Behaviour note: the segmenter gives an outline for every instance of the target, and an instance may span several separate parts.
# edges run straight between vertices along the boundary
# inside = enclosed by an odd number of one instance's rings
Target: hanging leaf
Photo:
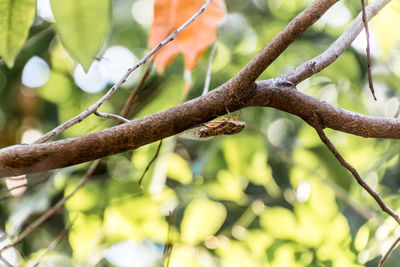
[[[154,62],[159,73],[162,73],[164,69],[177,55],[180,51],[184,54],[186,70],[192,70],[198,62],[200,56],[205,50],[216,38],[216,28],[222,21],[226,13],[226,7],[223,0],[213,0],[206,10],[191,24],[178,35],[173,42],[171,42],[157,52],[154,58]],[[154,5],[154,20],[150,31],[149,40],[149,49],[155,48],[155,46],[183,24],[198,11],[205,1],[203,0],[193,0],[189,1],[183,0],[155,0]]]
[[[28,36],[29,29],[34,19],[36,11],[36,0],[0,0],[0,55],[8,66],[11,67],[14,65],[15,58],[25,42]]]
[[[191,202],[187,207],[184,214],[181,225],[182,242],[194,245],[202,241],[207,237],[216,233],[220,228],[226,218],[227,212],[225,207],[221,204],[217,202],[207,199],[196,199]]]
[[[110,0],[71,0],[65,1],[51,0],[51,5],[55,19],[57,32],[63,45],[68,51],[83,67],[86,72],[89,70],[90,65],[102,46],[111,24],[111,4]]]

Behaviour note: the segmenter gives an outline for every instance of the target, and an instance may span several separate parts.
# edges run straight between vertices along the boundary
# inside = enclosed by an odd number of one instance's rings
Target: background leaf
[[[51,6],[56,22],[57,33],[58,33],[62,43],[64,46],[71,54],[83,67],[86,72],[88,71],[90,65],[100,50],[103,44],[111,24],[111,2],[108,0],[87,0],[81,1],[77,0],[63,1],[51,0]]]
[[[179,52],[183,52],[185,59],[185,69],[190,70],[196,66],[201,55],[209,45],[213,42],[216,37],[216,27],[220,24],[226,13],[226,8],[223,0],[215,0],[210,3],[208,8],[190,25],[177,36],[174,41],[168,44],[164,47],[155,55],[154,60],[156,66],[159,73],[162,73],[165,67],[176,57]],[[177,29],[199,10],[204,2],[203,0],[198,0],[186,1],[180,0],[176,1],[168,0],[156,0],[154,4],[154,18],[149,37],[149,48],[151,49]]]
[[[189,244],[196,244],[204,240],[207,236],[215,234],[221,226],[224,221],[226,217],[226,211],[225,207],[221,204],[207,199],[199,199],[193,201],[187,206],[182,222],[181,227],[182,241]]]
[[[36,0],[0,0],[0,55],[10,68],[14,65],[15,58],[22,47],[28,36],[29,29],[35,17],[36,5]]]

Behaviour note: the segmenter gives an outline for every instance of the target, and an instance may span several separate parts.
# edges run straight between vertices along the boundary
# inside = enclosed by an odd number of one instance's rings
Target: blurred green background
[[[400,234],[393,219],[387,217],[323,145],[314,130],[297,117],[269,108],[252,108],[242,109],[240,119],[247,123],[246,129],[238,135],[217,137],[206,141],[196,141],[173,137],[164,141],[160,154],[144,178],[144,191],[139,189],[138,180],[157,149],[157,142],[136,150],[106,158],[86,185],[67,202],[65,208],[59,211],[17,246],[19,257],[32,266],[64,229],[70,227],[68,234],[57,247],[40,258],[41,266],[161,266],[165,243],[173,241],[172,253],[168,257],[171,266],[377,266],[380,257]],[[79,113],[96,101],[118,80],[127,69],[146,54],[148,33],[151,22],[153,0],[129,0],[99,1],[80,8],[95,26],[98,31],[93,38],[101,40],[90,45],[102,47],[98,55],[76,55],[73,51],[85,50],[85,44],[63,39],[61,26],[55,27],[49,9],[49,1],[38,1],[37,14],[26,44],[18,55],[11,69],[0,59],[0,148],[23,142],[28,143]],[[395,117],[399,115],[400,56],[400,35],[395,26],[400,17],[400,1],[394,1],[371,23],[372,69],[378,101],[374,102],[366,81],[365,34],[361,34],[350,48],[330,67],[299,85],[300,91],[346,109],[370,115]],[[313,1],[307,0],[227,0],[228,15],[218,31],[218,42],[212,70],[211,88],[215,88],[232,77],[296,15]],[[28,186],[23,195],[16,196],[4,179],[0,179],[0,231],[12,236],[19,233],[58,200],[70,192],[87,170],[89,162],[60,170],[27,176]],[[394,140],[366,139],[328,130],[327,135],[346,159],[356,168],[369,185],[379,192],[389,206],[396,210],[400,205],[399,141]],[[265,72],[259,80],[276,77],[321,53],[345,30],[360,10],[360,1],[341,1],[294,43]],[[161,77],[153,70],[140,90],[130,118],[138,118],[179,104],[184,85],[183,70],[183,57],[179,56]],[[139,80],[145,68],[140,68],[114,96],[101,107],[100,111],[117,113]],[[115,122],[92,116],[66,131],[58,139],[81,135],[110,127]],[[192,73],[192,87],[188,98],[195,98],[203,92],[209,49]],[[400,256],[397,248],[384,266],[398,266]],[[75,21],[76,33],[86,35],[85,22]],[[60,6],[56,12],[67,12],[67,7]],[[88,13],[85,8],[99,8]],[[73,58],[77,58],[84,66],[79,65]],[[89,69],[88,75],[82,69]]]

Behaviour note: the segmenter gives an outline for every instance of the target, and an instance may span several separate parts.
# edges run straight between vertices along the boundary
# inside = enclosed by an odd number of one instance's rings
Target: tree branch
[[[384,255],[380,261],[378,267],[382,267],[383,266],[385,262],[388,257],[396,247],[399,243],[400,241],[400,237],[398,237],[393,243],[389,249]]]
[[[362,178],[354,167],[346,161],[340,153],[333,144],[324,133],[323,128],[324,123],[319,116],[320,115],[316,112],[311,120],[307,121],[317,132],[321,140],[327,147],[337,159],[341,165],[351,172],[351,173],[358,183],[373,197],[380,207],[380,208],[394,219],[395,219],[398,224],[400,224],[400,219],[399,215],[388,206],[384,202],[380,195],[367,184]]]
[[[284,82],[280,79],[272,79],[272,80],[257,82],[256,92],[253,99],[255,101],[246,103],[251,106],[257,106],[272,107],[296,115],[306,121],[313,117],[315,112],[319,114],[324,123],[324,127],[367,138],[387,138],[400,139],[400,120],[396,118],[390,118],[370,116],[364,115],[337,107],[315,98],[304,94],[296,90],[294,86]]]
[[[233,100],[220,88],[212,91],[204,96],[192,100],[173,108],[138,119],[95,133],[43,144],[13,146],[0,150],[0,176],[13,176],[69,166],[133,149],[182,132],[194,126],[212,119],[216,115],[226,114],[225,106],[228,110],[233,111],[250,106],[258,106],[273,107],[295,115],[307,121],[316,112],[320,115],[325,127],[365,137],[400,138],[400,120],[396,119],[365,116],[339,108],[295,90],[293,86],[283,83],[279,79],[275,79],[256,83],[256,88],[252,98],[239,105]]]
[[[137,148],[144,145],[179,133],[196,125],[210,120],[216,115],[226,114],[226,109],[233,111],[250,106],[258,106],[273,107],[293,114],[307,120],[317,111],[326,127],[365,137],[400,138],[400,122],[396,119],[365,116],[333,106],[327,103],[298,92],[292,84],[281,78],[255,83],[253,81],[280,53],[326,11],[329,6],[333,5],[336,1],[321,0],[315,2],[297,17],[231,80],[207,94],[167,110],[144,117],[125,124],[87,135],[43,144],[25,145],[17,145],[0,150],[0,176],[13,176],[69,166]],[[294,71],[283,77],[290,77],[289,81],[295,83],[312,75],[302,65]],[[319,61],[315,61],[315,67],[322,69],[330,64],[339,56],[341,52],[334,54],[321,55]],[[378,2],[382,8],[389,0],[377,0],[367,7],[367,16],[371,17],[378,12]],[[360,23],[360,32],[363,26],[360,15],[353,24]],[[336,41],[335,44],[344,51],[345,47]],[[353,26],[343,35],[349,35]],[[335,49],[332,45],[329,49]]]
[[[80,122],[86,118],[90,115],[96,112],[101,105],[106,101],[124,84],[132,72],[144,64],[159,50],[164,46],[175,39],[175,37],[196,19],[199,15],[203,13],[208,6],[212,0],[206,0],[202,7],[190,18],[181,26],[165,39],[156,46],[138,62],[133,66],[127,70],[120,80],[109,89],[106,94],[101,97],[97,102],[82,112],[78,115],[66,122],[58,126],[54,129],[44,135],[33,143],[38,144],[43,143],[49,140],[55,136],[61,133],[70,127]]]
[[[290,22],[277,36],[254,57],[244,68],[225,85],[227,87],[234,87],[235,91],[239,92],[248,87],[261,75],[263,71],[285,51],[288,46],[292,43],[320,18],[329,8],[335,4],[338,0],[315,0],[312,4]]]
[[[283,75],[282,74],[282,79],[287,80],[291,82],[295,85],[306,79],[319,72],[334,62],[350,45],[353,41],[358,35],[364,27],[362,16],[362,13],[360,13],[345,32],[326,50],[320,55],[302,64],[296,68]],[[384,6],[388,4],[392,0],[377,0],[374,1],[366,7],[366,17],[368,21],[377,14]]]
[[[366,44],[367,42],[366,49],[366,54],[367,68],[367,72],[369,87],[375,101],[377,100],[375,93],[372,76],[371,66],[370,59],[370,41],[369,28],[367,19],[366,14],[365,4],[365,0],[361,0],[362,10],[362,15],[363,23],[365,28],[366,38]]]

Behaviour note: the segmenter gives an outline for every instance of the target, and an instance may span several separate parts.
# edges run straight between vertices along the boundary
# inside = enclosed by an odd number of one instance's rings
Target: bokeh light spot
[[[307,182],[301,182],[298,186],[296,192],[296,197],[297,201],[301,203],[305,202],[309,199],[311,191],[311,185]]]
[[[94,61],[91,65],[87,73],[85,73],[81,65],[77,65],[74,71],[74,80],[77,85],[84,91],[88,93],[97,93],[103,90],[107,84],[108,82],[103,77],[100,72],[100,64],[98,61]]]
[[[55,22],[54,16],[52,12],[50,4],[50,0],[38,0],[37,3],[37,13],[40,17],[49,22]]]
[[[27,129],[27,130],[23,132],[21,139],[21,143],[26,144],[30,144],[32,143],[41,137],[42,137],[43,134],[39,130],[30,128],[32,129]]]
[[[50,69],[47,63],[42,59],[40,57],[34,56],[28,61],[24,67],[22,74],[22,83],[26,86],[32,88],[37,88],[42,86],[47,83],[48,80],[50,75]]]
[[[134,54],[128,49],[122,46],[112,46],[106,50],[100,62],[99,66],[99,70],[104,80],[114,84],[118,82],[130,67],[132,67],[138,60]],[[140,68],[132,73],[129,77],[126,82],[123,86],[130,86],[134,84],[138,80],[140,76]]]
[[[324,22],[328,25],[332,27],[338,27],[342,26],[346,24],[350,21],[352,15],[344,3],[339,2],[333,6],[321,17],[321,22]]]
[[[150,28],[150,26],[153,20],[153,6],[154,0],[140,0],[133,3],[131,13],[132,11],[132,17],[140,24],[144,27],[146,28]]]

